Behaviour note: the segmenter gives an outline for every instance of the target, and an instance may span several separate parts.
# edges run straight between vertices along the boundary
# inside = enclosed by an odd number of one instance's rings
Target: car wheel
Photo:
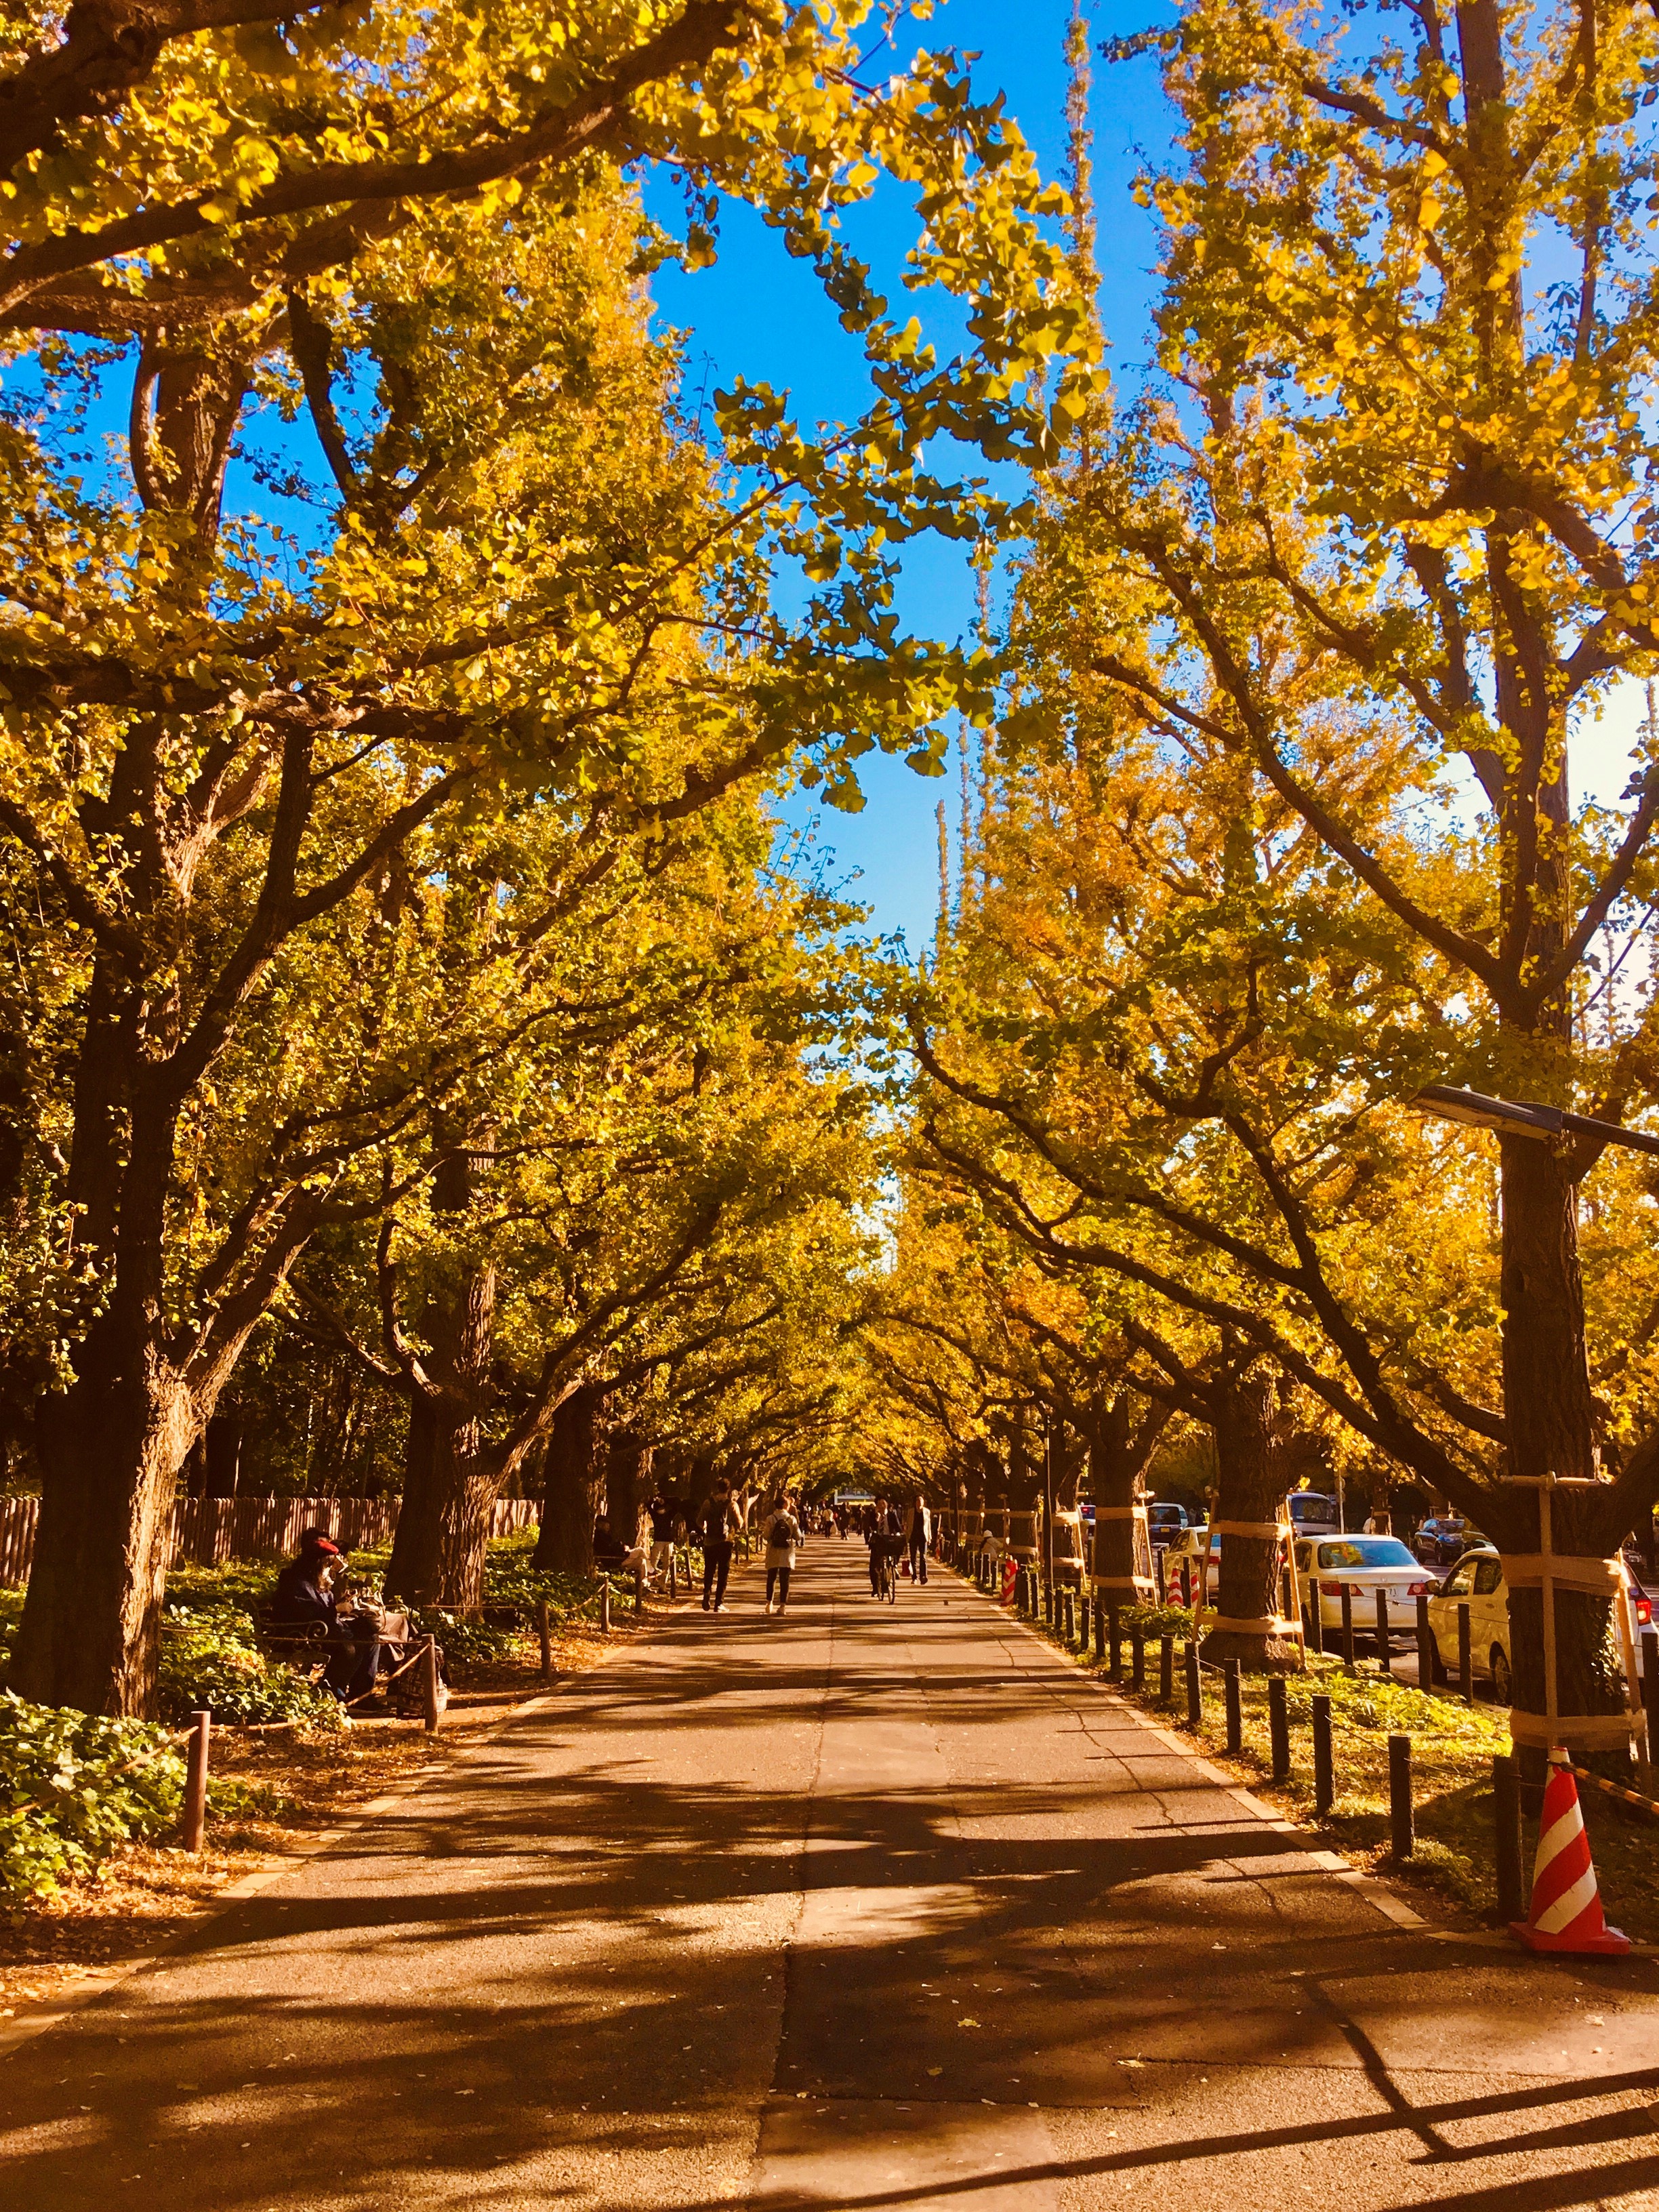
[[[1498,1705],[1507,1707],[1513,1703],[1513,1679],[1510,1663],[1499,1647],[1493,1647],[1491,1656],[1491,1672],[1494,1699]]]

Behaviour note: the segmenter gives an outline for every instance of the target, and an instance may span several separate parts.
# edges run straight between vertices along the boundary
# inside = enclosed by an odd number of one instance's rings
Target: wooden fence
[[[390,1541],[396,1526],[398,1500],[342,1498],[249,1497],[229,1498],[185,1498],[173,1506],[169,1564],[183,1560],[206,1565],[294,1553],[303,1529],[318,1526],[345,1549],[383,1546]],[[40,1501],[32,1498],[0,1498],[0,1587],[18,1587],[27,1582],[33,1548]],[[493,1534],[501,1536],[535,1526],[540,1509],[534,1500],[501,1500],[495,1505]]]

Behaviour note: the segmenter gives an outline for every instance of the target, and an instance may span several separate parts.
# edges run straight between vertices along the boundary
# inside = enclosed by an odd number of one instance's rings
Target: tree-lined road
[[[1659,1964],[1533,1962],[1489,1940],[1437,1936],[1389,1917],[1376,1899],[947,1573],[888,1608],[866,1596],[862,1549],[817,1539],[806,1549],[789,1615],[768,1621],[751,1571],[722,1619],[691,1612],[552,1698],[360,1835],[203,1925],[185,1948],[4,2062],[0,2202],[35,2212],[162,2204],[171,2212],[633,2207],[1042,2208],[1388,2208],[1435,2202],[1511,2212],[1638,2201],[1659,2190]]]

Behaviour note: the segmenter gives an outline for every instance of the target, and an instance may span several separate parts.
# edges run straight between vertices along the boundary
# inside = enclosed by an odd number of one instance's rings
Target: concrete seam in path
[[[611,1646],[598,1663],[523,1701],[467,1745],[455,1761],[434,1759],[401,1784],[364,1805],[351,1820],[329,1830],[303,1836],[282,1852],[277,1865],[258,1870],[216,1893],[212,1909],[189,1922],[149,1952],[107,1969],[88,1971],[82,1985],[60,1995],[47,2011],[0,2025],[0,2062],[137,1976],[161,1965],[246,1899],[301,1870],[312,1860],[327,1853],[408,1800],[436,1778],[489,1744],[512,1726],[628,1651],[635,1639]]]
[[[1425,1918],[1395,1896],[1376,1876],[1352,1866],[1339,1854],[1310,1839],[1308,1832],[1250,1793],[1176,1734],[1159,1726],[1020,1615],[1010,1613],[1005,1619],[1042,1650],[1066,1662],[1074,1676],[1196,1770],[1258,1821],[1296,1843],[1302,1855],[1352,1888],[1396,1929],[1432,1934],[1444,1941],[1458,1941],[1462,1931],[1434,1929]],[[1468,1940],[1510,1942],[1501,1931],[1490,1940],[1483,1931]],[[963,1589],[978,1597],[988,1595],[963,1577]],[[987,1600],[1000,1613],[1000,1601]],[[1644,1950],[1650,1947],[1632,1946],[1632,1950]]]

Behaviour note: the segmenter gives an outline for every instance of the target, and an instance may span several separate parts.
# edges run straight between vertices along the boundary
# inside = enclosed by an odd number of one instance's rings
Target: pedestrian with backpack
[[[786,1498],[781,1496],[773,1503],[765,1528],[766,1611],[769,1615],[775,1612],[774,1595],[776,1591],[775,1611],[781,1615],[787,1606],[791,1576],[801,1540],[800,1527]]]

